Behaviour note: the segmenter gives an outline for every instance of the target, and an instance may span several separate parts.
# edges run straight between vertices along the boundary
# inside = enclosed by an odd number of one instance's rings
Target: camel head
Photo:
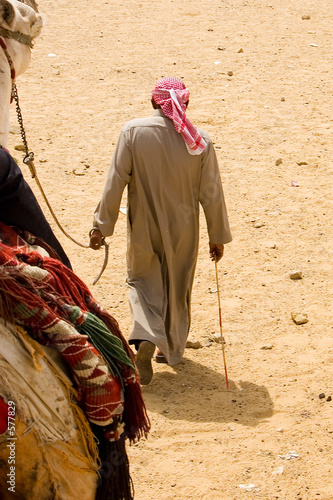
[[[0,38],[3,40],[0,48],[0,145],[7,147],[9,128],[9,107],[11,99],[12,87],[12,73],[6,52],[8,54],[14,67],[14,76],[18,76],[28,69],[31,57],[31,49],[34,39],[40,34],[43,23],[40,15],[37,10],[37,5],[35,0],[0,0]]]
[[[0,33],[3,38],[9,38],[20,41],[16,36],[18,33],[30,38],[31,42],[40,34],[43,23],[40,15],[38,12],[36,1],[32,0],[25,0],[25,2],[17,0],[0,0],[0,26],[4,31]]]

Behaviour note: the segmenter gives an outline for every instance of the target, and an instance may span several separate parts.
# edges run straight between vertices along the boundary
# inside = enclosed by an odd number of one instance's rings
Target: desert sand
[[[332,223],[332,26],[333,6],[331,0],[156,0],[90,1],[40,0],[39,6],[45,25],[33,51],[30,68],[17,82],[29,147],[34,151],[39,178],[60,221],[72,236],[88,244],[88,233],[120,129],[129,119],[151,115],[150,92],[157,78],[170,75],[183,78],[191,92],[188,115],[194,124],[206,130],[215,142],[233,236],[218,267],[221,291],[223,330],[230,389],[226,391],[221,344],[214,340],[219,331],[215,270],[208,256],[208,239],[202,212],[200,248],[193,292],[191,339],[200,342],[200,349],[186,348],[183,363],[174,367],[154,363],[155,378],[143,391],[152,426],[149,438],[128,449],[136,500],[241,500],[246,499],[333,500],[333,401],[333,353],[332,268],[333,246]],[[125,336],[129,334],[131,322],[126,283],[126,217],[120,214],[114,236],[110,240],[109,266],[96,286],[91,285],[102,264],[104,253],[78,247],[66,238],[55,225],[17,148],[21,143],[14,107],[11,112],[10,150],[17,159],[57,235],[69,255],[76,273],[89,285],[95,297],[116,317]],[[309,321],[297,326],[291,314],[301,315]]]

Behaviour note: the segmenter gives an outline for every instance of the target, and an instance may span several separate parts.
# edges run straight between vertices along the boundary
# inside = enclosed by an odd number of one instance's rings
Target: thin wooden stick
[[[217,260],[215,256],[215,267],[216,277],[217,293],[218,297],[219,313],[219,318],[220,332],[221,338],[222,350],[224,366],[225,375],[226,387],[228,391],[229,389],[229,385],[227,369],[225,351],[224,345],[224,341],[222,329],[222,321],[221,302],[220,297],[219,282],[218,275]]]

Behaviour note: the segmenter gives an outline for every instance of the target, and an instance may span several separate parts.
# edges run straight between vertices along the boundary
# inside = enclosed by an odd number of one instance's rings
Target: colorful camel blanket
[[[63,357],[70,369],[78,401],[90,422],[99,426],[107,427],[106,436],[109,440],[117,440],[122,432],[133,442],[149,432],[150,426],[142,396],[138,374],[135,367],[134,355],[121,333],[117,322],[95,301],[86,285],[69,269],[59,261],[49,256],[43,249],[34,246],[34,237],[28,233],[21,235],[12,228],[0,222],[0,315],[5,319],[23,326],[33,338],[42,344],[56,349]]]

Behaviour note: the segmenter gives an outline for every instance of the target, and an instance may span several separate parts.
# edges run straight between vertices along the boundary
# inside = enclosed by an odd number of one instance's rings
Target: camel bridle
[[[0,36],[1,36],[5,38],[9,38],[18,41],[18,42],[28,46],[33,49],[33,38],[29,35],[22,33],[18,31],[12,31],[0,26]]]
[[[0,27],[0,36],[8,39],[12,39],[18,41],[18,42],[28,46],[32,49],[34,44],[34,39],[30,35],[22,33],[23,32],[17,31],[12,31],[1,26]],[[24,0],[18,0],[23,4],[27,5],[37,12],[39,12],[38,11],[37,4],[35,8],[30,5]]]

